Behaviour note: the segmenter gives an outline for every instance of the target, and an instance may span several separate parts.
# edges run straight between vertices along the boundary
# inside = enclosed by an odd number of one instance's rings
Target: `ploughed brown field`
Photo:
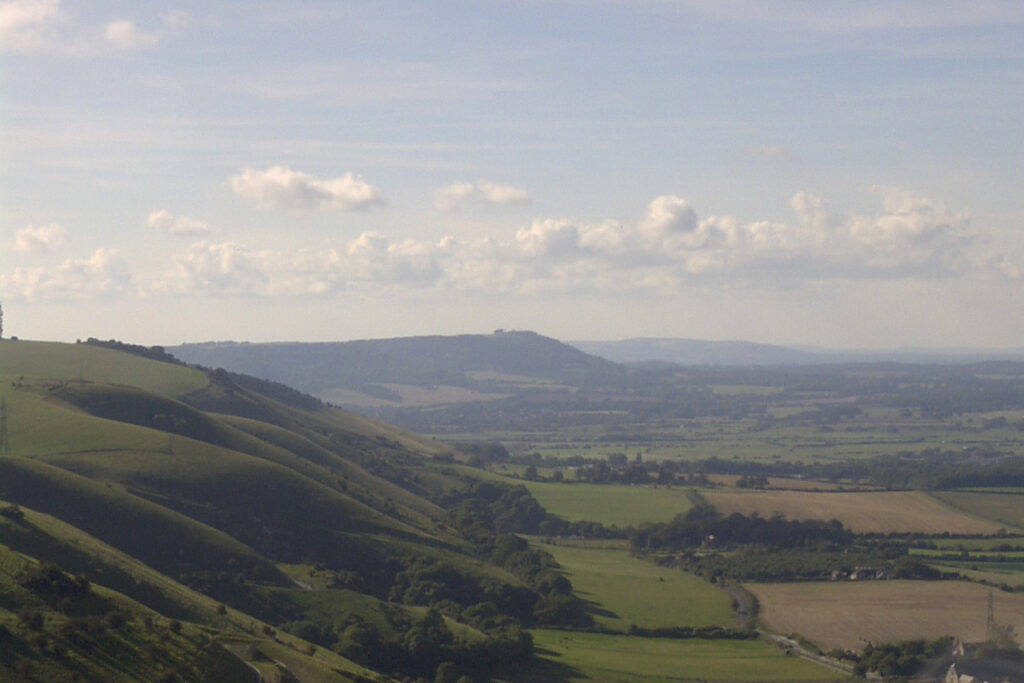
[[[845,527],[859,533],[915,532],[933,534],[948,532],[952,534],[977,535],[993,535],[1006,525],[971,516],[948,506],[924,493],[909,491],[885,492],[810,492],[770,491],[709,491],[702,494],[716,509],[726,515],[738,512],[747,515],[756,513],[766,518],[779,513],[788,519],[801,520],[815,519],[822,520],[838,519]]]
[[[928,639],[949,635],[971,642],[981,642],[986,636],[988,588],[982,585],[959,581],[891,581],[744,584],[760,601],[760,618],[768,628],[779,633],[799,633],[825,650],[837,647],[850,650],[861,650],[869,641],[875,643],[923,638]],[[1013,625],[1019,643],[1024,627],[1024,595],[993,590],[995,623]]]

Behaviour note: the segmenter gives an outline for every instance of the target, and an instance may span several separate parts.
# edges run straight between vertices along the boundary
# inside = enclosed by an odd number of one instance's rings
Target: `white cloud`
[[[179,235],[194,235],[205,234],[210,231],[208,224],[203,221],[180,215],[176,216],[164,210],[150,212],[146,222],[148,227],[159,230]]]
[[[860,261],[860,265],[869,270],[905,272],[921,275],[947,275],[957,273],[972,265],[972,247],[979,237],[970,229],[970,213],[950,210],[941,203],[895,188],[875,188],[883,197],[883,213],[874,217],[854,216],[844,225],[844,232]]]
[[[479,180],[475,183],[467,182],[457,182],[439,189],[435,192],[434,201],[435,208],[444,211],[454,210],[470,202],[504,205],[521,205],[529,203],[530,198],[528,193],[525,189],[486,180]]]
[[[814,230],[825,230],[833,224],[834,220],[829,211],[827,203],[819,197],[806,191],[798,191],[790,201],[790,206],[802,224]]]
[[[190,245],[186,253],[175,260],[176,272],[169,278],[157,285],[157,289],[188,293],[247,294],[266,294],[270,276],[270,252],[254,252],[242,245],[232,242],[218,243],[197,242]]]
[[[523,204],[529,202],[529,195],[525,189],[503,184],[496,183],[488,181],[478,181],[477,187],[485,200],[491,203],[508,205]]]
[[[434,204],[436,209],[445,211],[454,209],[471,199],[477,192],[476,186],[472,183],[466,182],[457,182],[435,191]]]
[[[378,189],[351,173],[332,179],[317,178],[284,166],[275,166],[262,171],[247,168],[230,179],[231,185],[236,194],[252,201],[259,207],[267,209],[315,210],[360,210],[384,203]]]
[[[129,266],[117,251],[100,248],[95,251],[91,257],[84,259],[68,259],[55,268],[16,268],[11,275],[0,276],[0,290],[9,296],[26,300],[49,299],[83,299],[124,295],[137,292]]]
[[[13,247],[16,251],[23,253],[41,254],[46,253],[64,244],[67,238],[66,230],[55,222],[47,225],[36,227],[30,225],[18,231],[15,236]]]
[[[445,247],[409,240],[394,244],[385,236],[372,232],[366,232],[351,240],[331,242],[318,249],[300,249],[290,253],[256,250],[237,243],[217,243],[198,242],[191,245],[183,256],[175,258],[175,271],[153,285],[153,290],[189,294],[279,296],[324,295],[350,289],[398,286],[422,286],[435,284],[443,274],[436,261]]]
[[[516,235],[516,242],[519,250],[526,255],[533,256],[566,257],[578,253],[580,245],[580,232],[577,226],[567,221],[547,219],[534,221],[529,228],[521,228]]]
[[[41,47],[49,38],[48,30],[51,24],[60,17],[60,0],[10,0],[12,1],[0,3],[0,47],[17,51],[30,51]]]
[[[143,31],[132,21],[123,19],[108,22],[104,30],[104,37],[112,45],[123,50],[128,50],[153,46],[159,41],[159,36],[155,33]]]

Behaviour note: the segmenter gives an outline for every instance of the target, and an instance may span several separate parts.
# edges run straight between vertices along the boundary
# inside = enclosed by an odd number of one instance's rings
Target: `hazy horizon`
[[[217,339],[323,341],[528,329],[563,341],[660,337],[843,349],[1010,350],[1024,338],[1024,197],[1019,166],[1023,153],[1024,6],[1014,2],[844,2],[548,1],[279,3],[0,0],[0,289],[5,336],[70,341],[91,337],[164,345]]]

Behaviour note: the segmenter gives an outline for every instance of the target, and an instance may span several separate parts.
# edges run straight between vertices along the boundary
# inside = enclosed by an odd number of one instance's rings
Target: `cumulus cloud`
[[[30,225],[23,228],[16,233],[13,246],[15,250],[22,253],[43,254],[63,245],[66,241],[66,230],[55,222],[47,225],[36,227]]]
[[[449,237],[434,243],[412,239],[397,242],[378,232],[366,232],[353,239],[288,253],[252,250],[233,243],[218,244],[196,243],[177,262],[177,272],[165,283],[168,290],[199,293],[247,293],[267,296],[329,294],[352,289],[428,287],[505,292],[671,290],[705,279],[779,286],[806,281],[953,277],[978,267],[1012,276],[1020,271],[1009,261],[996,261],[973,249],[980,240],[970,227],[968,213],[949,210],[940,203],[901,190],[881,189],[882,209],[876,216],[834,216],[823,199],[805,191],[792,197],[793,222],[757,221],[745,223],[730,215],[701,217],[688,201],[675,195],[656,196],[634,222],[605,221],[589,225],[565,219],[536,219],[507,239],[491,236],[465,242]]]
[[[972,247],[977,238],[970,226],[970,213],[963,211],[952,211],[940,202],[917,196],[908,191],[896,188],[875,188],[883,198],[883,212],[875,217],[855,216],[848,221],[844,231],[863,266],[870,270],[908,272],[920,275],[939,275],[956,273],[971,265]]]
[[[272,268],[269,252],[253,251],[242,245],[232,242],[217,243],[197,242],[189,246],[185,254],[175,260],[176,271],[171,277],[159,284],[157,288],[183,292],[194,292],[228,294],[266,294]]]
[[[48,40],[50,27],[60,16],[60,0],[10,0],[12,1],[0,3],[0,47],[17,51],[28,51],[39,48]]]
[[[479,180],[474,183],[470,182],[457,182],[437,190],[434,197],[434,205],[438,210],[447,211],[455,210],[468,203],[483,203],[503,205],[521,205],[529,203],[529,194],[525,189],[486,180]]]
[[[234,242],[219,243],[197,242],[191,245],[184,254],[176,258],[174,271],[153,286],[155,291],[195,294],[279,296],[322,295],[353,289],[398,286],[428,286],[436,284],[443,274],[438,262],[446,248],[443,244],[433,244],[408,240],[396,244],[377,232],[365,232],[351,240],[330,242],[317,249],[300,249],[290,253],[253,249]]]
[[[109,297],[130,294],[137,291],[130,268],[117,251],[99,248],[87,259],[68,259],[55,268],[16,268],[11,275],[0,276],[0,290],[9,296],[28,300],[45,299],[82,299],[94,297]]]
[[[579,253],[580,243],[580,229],[569,221],[548,219],[534,221],[529,228],[521,228],[516,235],[516,245],[519,251],[530,256],[566,257]]]
[[[363,210],[375,205],[383,204],[383,200],[378,190],[360,177],[350,173],[334,178],[319,178],[282,166],[275,166],[263,171],[247,168],[230,179],[231,185],[236,194],[255,203],[259,207],[267,209],[310,210]]]
[[[179,235],[194,235],[205,234],[210,231],[208,224],[203,221],[180,215],[176,216],[165,210],[158,210],[150,213],[146,222],[148,227],[159,230]]]

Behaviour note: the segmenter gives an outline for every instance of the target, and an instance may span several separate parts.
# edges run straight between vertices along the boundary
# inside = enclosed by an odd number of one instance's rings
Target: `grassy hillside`
[[[22,377],[73,379],[86,381],[135,386],[161,395],[178,396],[200,389],[209,384],[206,375],[199,370],[124,353],[90,344],[71,344],[19,341],[0,339],[0,381]]]
[[[530,658],[532,649],[525,625],[561,623],[556,605],[577,600],[554,578],[554,560],[505,533],[522,528],[534,530],[545,514],[525,490],[483,481],[453,467],[452,448],[332,407],[278,384],[217,371],[203,371],[171,362],[159,351],[115,343],[63,345],[19,341],[0,343],[0,390],[6,427],[0,453],[0,550],[10,589],[0,593],[0,624],[13,623],[0,658],[0,678],[71,680],[76,671],[87,680],[254,680],[258,670],[265,680],[343,680],[372,671],[431,679],[442,662],[477,677]],[[67,627],[66,601],[33,601],[18,588],[28,572],[44,563],[51,575],[88,583],[99,594],[118,594],[86,623]],[[92,661],[68,629],[79,629],[107,664]],[[127,626],[100,625],[110,610],[128,613]],[[26,625],[25,609],[42,613]]]

